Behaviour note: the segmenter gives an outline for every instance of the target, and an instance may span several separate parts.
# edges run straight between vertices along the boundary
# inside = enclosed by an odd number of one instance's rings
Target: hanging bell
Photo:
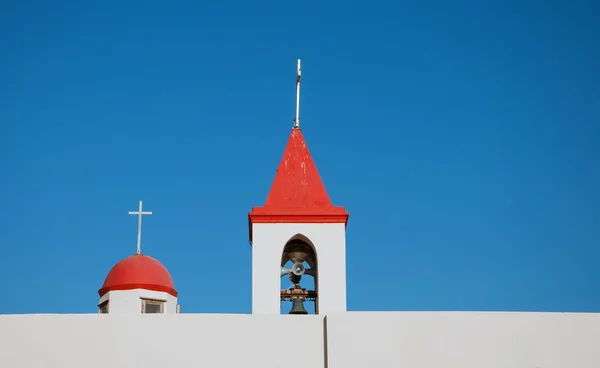
[[[304,315],[308,314],[308,313],[304,307],[303,303],[303,299],[299,298],[296,298],[292,300],[292,308],[289,313],[289,314],[298,315]]]

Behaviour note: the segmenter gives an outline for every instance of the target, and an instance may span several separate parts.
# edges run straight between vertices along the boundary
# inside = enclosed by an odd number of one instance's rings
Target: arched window
[[[314,246],[310,240],[301,234],[297,234],[288,241],[284,247],[281,259],[281,313],[286,314],[318,314],[318,261],[316,251]],[[314,302],[313,306],[309,306],[307,302]]]

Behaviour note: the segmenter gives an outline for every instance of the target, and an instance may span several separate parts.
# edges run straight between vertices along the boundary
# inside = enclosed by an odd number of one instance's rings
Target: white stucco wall
[[[331,314],[326,317],[326,327],[328,368],[362,368],[366,367],[389,368],[411,367],[418,368],[600,368],[600,314],[570,313],[497,313],[475,312],[350,312],[343,314]]]
[[[282,255],[285,244],[295,235],[302,234],[312,242],[316,250],[317,255],[318,271],[319,314],[323,315],[332,312],[341,312],[346,311],[346,250],[345,227],[344,223],[326,224],[305,224],[301,223],[283,224],[270,224],[260,223],[253,224],[252,261],[252,314],[280,314],[280,272]]]
[[[37,367],[60,368],[109,368],[234,367],[289,368],[324,368],[324,354],[323,319],[319,316],[282,316],[187,314],[147,314],[143,315],[93,314],[85,315],[0,315],[0,368],[33,368]]]
[[[374,367],[381,368],[600,368],[600,314],[546,313],[430,312],[348,312],[319,316],[181,314],[156,315],[91,314],[87,315],[0,315],[0,367],[15,368],[47,367],[52,368],[137,368],[191,367],[332,368]]]
[[[177,307],[177,298],[165,292],[160,292],[142,289],[135,289],[131,290],[126,290],[110,291],[101,297],[98,304],[100,304],[109,299],[109,314],[141,314],[141,298],[160,300],[165,301],[164,308],[164,314],[176,313]]]

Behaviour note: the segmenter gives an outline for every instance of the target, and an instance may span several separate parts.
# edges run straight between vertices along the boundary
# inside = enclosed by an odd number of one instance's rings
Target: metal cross
[[[299,130],[300,126],[299,110],[300,108],[300,91],[301,69],[301,61],[302,60],[298,59],[297,64],[297,68],[296,89],[296,115],[294,121],[294,128]]]
[[[138,212],[134,211],[127,212],[131,215],[138,215],[138,231],[137,246],[137,250],[136,254],[140,254],[141,242],[142,217],[144,215],[152,215],[152,212],[146,211],[148,212],[143,212],[142,209],[142,201],[140,201],[139,204],[139,208]]]

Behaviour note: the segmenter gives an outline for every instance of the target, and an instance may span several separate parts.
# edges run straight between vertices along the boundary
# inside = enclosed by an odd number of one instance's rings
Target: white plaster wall
[[[253,254],[252,275],[252,314],[280,314],[280,278],[281,258],[285,244],[295,235],[302,234],[312,242],[315,247],[317,255],[318,273],[319,314],[326,314],[332,312],[346,312],[346,254],[345,227],[344,223],[324,224],[307,224],[301,223],[285,224],[281,223],[271,224],[258,223],[253,225],[253,235],[252,250]]]
[[[111,314],[67,315],[0,315],[0,367],[21,368],[41,367],[54,368],[108,367],[121,368],[207,367],[320,368],[362,368],[366,367],[389,368],[596,368],[600,367],[600,314],[546,313],[432,312],[348,312],[319,316],[267,315],[158,314],[134,315]]]
[[[600,368],[600,314],[570,313],[415,312],[350,312],[343,314],[334,314],[326,316],[326,325],[328,368],[362,368],[366,367],[389,368],[411,367],[418,368]]]
[[[324,354],[323,319],[319,316],[291,316],[287,315],[267,316],[242,315],[180,314],[159,315],[155,314],[135,315],[92,314],[86,315],[0,315],[0,368],[95,368],[130,368],[207,367],[316,368],[324,368]]]
[[[135,289],[131,290],[124,290],[110,291],[101,297],[98,304],[100,304],[109,299],[109,314],[141,314],[141,298],[160,300],[165,301],[164,310],[164,314],[176,313],[177,305],[177,298],[166,292],[160,292],[142,289]]]

